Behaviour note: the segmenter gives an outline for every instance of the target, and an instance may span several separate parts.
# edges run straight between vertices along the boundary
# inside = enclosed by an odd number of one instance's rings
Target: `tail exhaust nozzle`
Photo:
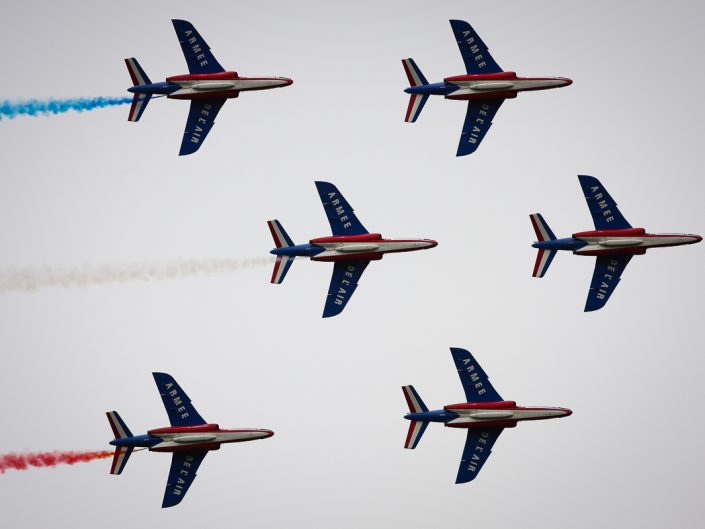
[[[133,447],[116,446],[110,471],[111,474],[118,475],[123,471],[129,458],[133,451]],[[133,436],[129,429],[116,411],[106,413],[112,430],[116,440]]]
[[[538,242],[552,241],[557,239],[554,234],[540,213],[530,214],[530,219],[535,232],[536,236]],[[532,276],[540,278],[544,276],[548,269],[552,261],[555,256],[556,250],[540,248],[539,247]]]
[[[276,248],[284,248],[294,246],[292,239],[288,235],[279,221],[275,219],[268,221],[268,226],[272,235]],[[294,261],[294,257],[285,255],[277,255],[272,275],[270,282],[274,284],[278,284],[282,283],[287,273]]]

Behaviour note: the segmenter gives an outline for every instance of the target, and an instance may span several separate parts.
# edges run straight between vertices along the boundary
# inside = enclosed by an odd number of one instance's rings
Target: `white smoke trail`
[[[17,292],[30,292],[49,287],[61,287],[65,288],[82,287],[112,283],[120,283],[132,281],[152,281],[170,279],[199,275],[223,274],[245,269],[272,264],[274,258],[260,257],[259,258],[192,260],[183,260],[167,262],[140,263],[117,265],[90,265],[74,268],[63,268],[46,267],[31,269],[17,269],[0,272],[0,293]]]

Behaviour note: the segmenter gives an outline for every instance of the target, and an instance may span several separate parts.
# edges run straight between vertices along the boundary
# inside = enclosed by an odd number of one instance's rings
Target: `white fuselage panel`
[[[203,94],[211,91],[215,92],[226,91],[242,91],[272,88],[286,86],[289,82],[282,79],[272,78],[264,78],[262,79],[243,79],[221,80],[197,80],[171,81],[175,84],[179,85],[181,89],[171,94],[171,97],[196,94]]]
[[[559,408],[525,409],[511,409],[507,410],[497,409],[457,409],[449,408],[449,410],[460,416],[445,424],[449,426],[455,426],[465,424],[478,424],[484,422],[502,420],[516,421],[542,419],[562,417],[568,415],[567,411]]]
[[[452,83],[460,88],[448,95],[453,98],[460,96],[484,94],[493,91],[516,91],[552,88],[567,85],[566,81],[562,79],[544,79],[536,80],[528,79],[524,80],[520,79],[515,79],[506,81],[473,80],[463,81],[453,81]]]
[[[694,237],[690,236],[657,236],[650,237],[581,237],[579,238],[589,244],[579,249],[574,253],[578,254],[598,251],[613,250],[620,247],[629,248],[649,248],[663,246],[673,246],[677,245],[690,244],[694,242]]]
[[[323,258],[355,254],[384,253],[425,249],[435,246],[435,242],[420,240],[411,240],[407,241],[376,241],[373,243],[344,243],[340,242],[324,243],[314,243],[326,249],[325,251],[316,255],[315,258]]]
[[[198,433],[162,433],[154,435],[161,438],[162,442],[150,448],[155,449],[181,447],[190,444],[217,443],[240,442],[265,438],[270,436],[269,432],[261,430],[244,430],[242,431],[222,431]]]

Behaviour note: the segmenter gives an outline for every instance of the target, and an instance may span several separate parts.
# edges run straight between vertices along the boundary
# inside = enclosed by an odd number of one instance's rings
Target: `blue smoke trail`
[[[43,100],[34,99],[23,101],[0,101],[0,121],[4,118],[13,119],[18,116],[23,115],[31,116],[57,114],[73,110],[78,112],[89,111],[94,109],[131,103],[132,97],[111,98],[101,97],[95,98],[81,98],[63,99],[59,100],[55,99]]]

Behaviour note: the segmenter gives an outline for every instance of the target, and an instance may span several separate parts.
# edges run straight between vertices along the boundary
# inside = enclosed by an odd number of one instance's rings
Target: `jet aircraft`
[[[152,96],[164,96],[168,98],[190,100],[191,104],[179,155],[187,155],[196,152],[204,142],[214,123],[216,116],[227,99],[239,97],[239,92],[270,89],[291,85],[293,80],[283,77],[242,77],[233,71],[225,71],[212,54],[208,45],[191,23],[183,20],[172,20],[188,66],[189,74],[168,77],[165,82],[152,83],[135,58],[124,59],[134,85],[128,91],[134,93],[132,105],[127,120],[137,122],[140,118]]]
[[[278,220],[268,220],[268,225],[276,246],[270,253],[277,256],[270,283],[281,284],[296,257],[308,257],[314,261],[334,262],[333,272],[323,314],[324,318],[334,316],[342,312],[357,287],[361,276],[370,261],[379,260],[387,253],[406,252],[437,247],[437,241],[426,239],[383,239],[380,233],[369,233],[357,218],[350,205],[334,185],[328,182],[316,181],[316,186],[334,236],[311,239],[308,244],[295,245]]]
[[[487,47],[469,23],[459,20],[449,20],[466,68],[467,74],[449,77],[438,83],[429,83],[412,58],[401,60],[411,86],[403,90],[411,95],[405,118],[405,122],[416,122],[427,100],[430,95],[440,95],[452,100],[468,101],[466,116],[457,151],[456,156],[464,156],[473,153],[479,146],[491,126],[493,118],[505,99],[515,98],[519,92],[541,90],[563,87],[572,84],[572,80],[563,77],[549,78],[544,77],[530,78],[517,77],[515,72],[503,71],[490,54]]]
[[[543,277],[558,250],[572,251],[576,255],[597,256],[595,267],[584,311],[596,311],[604,306],[616,288],[626,267],[633,256],[645,254],[648,248],[675,246],[697,243],[702,240],[702,236],[690,234],[647,234],[644,228],[633,228],[617,208],[617,204],[597,178],[580,174],[578,178],[595,226],[595,230],[575,233],[569,238],[557,239],[540,213],[529,215],[538,241],[531,245],[538,250],[532,277]]]
[[[218,450],[223,443],[243,442],[272,437],[273,431],[264,429],[221,429],[218,424],[206,423],[195,409],[187,395],[169,374],[154,372],[153,376],[167,412],[171,426],[149,430],[147,434],[134,436],[116,411],[106,412],[115,438],[110,444],[116,447],[110,473],[118,475],[122,472],[134,448],[147,448],[150,452],[172,452],[172,461],[162,505],[163,508],[175,506],[182,501],[196,476],[197,471],[202,461],[210,450]]]
[[[458,348],[450,348],[468,402],[448,405],[442,409],[429,411],[412,385],[402,387],[410,412],[404,418],[411,421],[405,443],[405,448],[410,449],[416,448],[429,423],[434,422],[443,423],[446,427],[467,429],[467,437],[455,483],[465,483],[475,479],[490,455],[494,444],[504,428],[513,428],[520,421],[551,419],[572,415],[572,411],[566,408],[546,407],[527,407],[517,406],[515,401],[504,401],[490,383],[486,374],[469,351]]]

